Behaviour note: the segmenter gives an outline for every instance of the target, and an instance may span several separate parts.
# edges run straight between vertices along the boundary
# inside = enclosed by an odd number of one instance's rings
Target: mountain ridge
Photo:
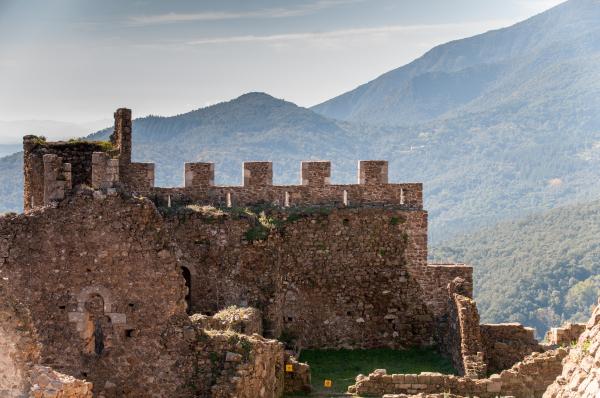
[[[488,67],[492,64],[501,65],[544,48],[556,46],[557,43],[571,43],[580,36],[580,32],[592,29],[598,30],[600,19],[600,4],[595,0],[570,0],[535,16],[506,28],[494,30],[464,39],[452,41],[435,47],[410,63],[385,73],[369,82],[311,108],[318,113],[335,119],[382,124],[400,124],[425,122],[444,116],[444,112],[428,107],[428,104],[421,104],[420,111],[415,114],[412,101],[406,100],[407,89],[406,85],[413,79],[425,73],[444,72],[451,75],[469,68]],[[455,102],[451,103],[457,110],[468,102]],[[493,82],[495,76],[491,75],[488,81]],[[577,26],[573,28],[573,21],[577,21]],[[465,88],[468,80],[464,80]]]

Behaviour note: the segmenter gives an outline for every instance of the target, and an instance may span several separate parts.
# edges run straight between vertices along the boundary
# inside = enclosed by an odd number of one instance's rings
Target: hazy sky
[[[303,106],[310,106],[340,94],[414,59],[435,45],[512,24],[560,3],[554,0],[310,0],[304,1],[246,0],[166,1],[144,0],[0,0],[0,120],[47,119],[80,122],[110,118],[114,109],[123,106],[133,108],[135,117],[150,114],[172,115],[236,97],[247,91],[263,91]]]

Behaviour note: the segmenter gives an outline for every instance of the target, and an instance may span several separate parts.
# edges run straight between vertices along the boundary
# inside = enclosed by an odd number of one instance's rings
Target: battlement
[[[363,160],[358,162],[357,184],[331,184],[331,163],[327,161],[302,161],[300,167],[300,185],[273,186],[273,162],[260,161],[244,162],[242,170],[243,186],[215,186],[215,163],[197,162],[184,164],[184,186],[180,188],[158,188],[154,186],[154,163],[135,163],[131,162],[132,138],[131,110],[122,107],[114,113],[114,130],[109,142],[90,142],[80,141],[51,143],[34,136],[24,136],[25,170],[25,190],[24,194],[25,210],[61,199],[68,195],[73,187],[84,183],[96,189],[120,189],[124,191],[151,197],[162,204],[168,205],[173,202],[210,204],[220,206],[244,206],[262,204],[278,205],[283,207],[313,205],[358,206],[372,205],[395,206],[407,209],[423,210],[422,185],[418,183],[400,184],[388,184],[388,162],[383,160]],[[54,162],[62,161],[67,168],[73,167],[71,184],[58,184],[44,178],[45,168],[43,159],[46,154],[56,155]],[[43,195],[48,190],[57,192],[51,195]]]

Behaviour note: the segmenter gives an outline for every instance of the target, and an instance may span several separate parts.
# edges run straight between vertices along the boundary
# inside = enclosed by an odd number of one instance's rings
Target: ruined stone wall
[[[577,341],[579,337],[586,329],[586,323],[567,323],[559,327],[554,327],[549,330],[546,334],[545,339],[548,344],[555,345],[564,346],[568,346]]]
[[[283,323],[282,330],[287,336],[296,337],[301,347],[396,347],[433,344],[434,318],[424,302],[421,288],[410,270],[419,265],[410,258],[420,257],[420,250],[426,242],[426,213],[422,211],[409,211],[373,209],[339,209],[321,217],[300,219],[292,223],[278,236],[269,241],[276,253],[276,262],[281,269],[282,285],[280,292]]]
[[[167,350],[180,353],[177,371],[184,381],[172,396],[182,397],[257,398],[280,398],[284,389],[284,357],[283,344],[275,340],[266,339],[256,334],[250,336],[227,330],[204,329],[204,324],[198,316],[193,315],[191,324],[186,322],[168,329],[165,334]]]
[[[485,354],[485,360],[488,366],[488,371],[493,372],[498,372],[504,369],[507,369],[531,353],[544,351],[544,347],[542,347],[534,337],[535,330],[517,323],[506,323],[502,324],[484,324],[480,325],[480,329],[481,337]]]
[[[421,211],[407,211],[387,209],[307,209],[305,213],[278,211],[263,217],[271,220],[274,229],[264,230],[256,225],[256,220],[242,213],[226,213],[212,217],[195,212],[169,217],[170,230],[180,250],[178,258],[181,265],[187,267],[192,275],[191,288],[192,311],[212,314],[230,305],[251,306],[261,309],[265,318],[265,333],[269,336],[285,335],[286,339],[295,340],[304,347],[357,347],[424,345],[433,344],[433,317],[423,300],[424,293],[412,274],[412,268],[425,265],[426,241],[426,213]]]
[[[174,317],[185,313],[184,282],[166,237],[162,232],[162,221],[153,204],[146,200],[124,200],[115,196],[102,199],[82,190],[78,195],[60,203],[57,207],[34,211],[27,215],[0,218],[0,262],[5,289],[29,309],[41,343],[41,363],[64,373],[93,381],[95,393],[110,396],[148,396],[145,391],[154,391],[153,396],[168,396],[182,381],[176,371],[179,354],[171,356],[163,347],[162,333]]]
[[[74,187],[81,184],[92,186],[92,154],[95,152],[102,152],[109,149],[105,144],[92,142],[46,142],[42,139],[34,136],[24,136],[24,209],[28,212],[32,207],[44,205],[44,166],[43,157],[47,154],[52,154],[62,158],[62,162],[70,164],[71,169],[72,185]]]
[[[576,347],[570,350],[569,354],[563,362],[564,366],[561,373],[543,395],[544,398],[568,398],[572,397],[593,398],[600,396],[600,307],[599,304],[593,312],[587,324],[584,332],[579,336]]]
[[[31,372],[31,384],[32,384],[29,397],[34,398],[93,398],[92,391],[93,387],[91,383],[66,375],[59,373],[48,367],[36,365]]]
[[[120,180],[126,186],[127,190],[136,193],[147,193],[154,185],[154,164],[150,163],[131,163],[125,167],[120,165]]]
[[[440,317],[447,314],[450,303],[448,299],[448,284],[457,277],[463,280],[462,287],[463,295],[470,298],[473,298],[473,292],[472,267],[464,264],[446,264],[429,264],[425,267],[418,268],[412,271],[419,274],[418,279],[426,295],[425,298],[427,304],[432,310],[436,317]]]
[[[24,396],[30,389],[29,373],[39,359],[39,346],[37,342],[37,336],[27,308],[18,302],[9,292],[6,287],[6,281],[0,280],[0,396],[6,398],[15,398]],[[6,253],[6,247],[0,244],[0,262]]]
[[[533,353],[520,362],[508,369],[484,379],[477,379],[427,372],[419,374],[398,374],[388,375],[385,370],[377,370],[367,376],[361,375],[357,376],[355,384],[349,387],[348,391],[362,396],[381,396],[385,394],[454,394],[465,397],[494,398],[501,396],[512,396],[520,398],[539,398],[560,373],[562,368],[561,362],[567,354],[567,350],[562,348],[541,353]],[[572,397],[575,395],[564,395],[564,397]]]
[[[285,368],[284,385],[286,393],[309,393],[312,391],[310,366],[306,363],[301,363],[293,356],[286,352],[285,357]]]
[[[466,295],[470,293],[471,284],[460,278],[456,278],[447,286],[448,292],[449,310],[447,314],[447,329],[440,336],[440,349],[449,356],[455,369],[462,375],[472,378],[479,378],[484,377],[487,371],[487,367],[484,361],[484,350],[479,327],[479,317],[475,301]]]

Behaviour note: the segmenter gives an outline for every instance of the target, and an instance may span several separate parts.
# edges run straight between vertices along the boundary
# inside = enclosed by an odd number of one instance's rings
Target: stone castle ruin
[[[48,142],[37,136],[24,136],[24,214],[0,217],[0,397],[280,397],[283,393],[310,389],[310,368],[297,362],[293,354],[304,348],[403,348],[431,346],[450,358],[459,375],[388,375],[381,371],[359,377],[350,392],[379,395],[447,392],[496,396],[499,392],[526,397],[539,396],[561,372],[566,349],[552,349],[535,341],[533,330],[517,324],[481,324],[472,295],[472,267],[462,264],[428,264],[427,259],[427,213],[423,208],[423,184],[389,184],[386,161],[359,161],[357,185],[336,185],[330,183],[330,162],[302,161],[300,185],[274,186],[271,162],[244,162],[242,186],[215,186],[213,163],[185,163],[183,188],[154,187],[154,164],[132,162],[132,133],[131,110],[121,108],[115,112],[115,128],[110,142]],[[584,326],[554,331],[555,346],[562,335],[575,340]],[[537,383],[519,382],[534,374],[542,374]]]

